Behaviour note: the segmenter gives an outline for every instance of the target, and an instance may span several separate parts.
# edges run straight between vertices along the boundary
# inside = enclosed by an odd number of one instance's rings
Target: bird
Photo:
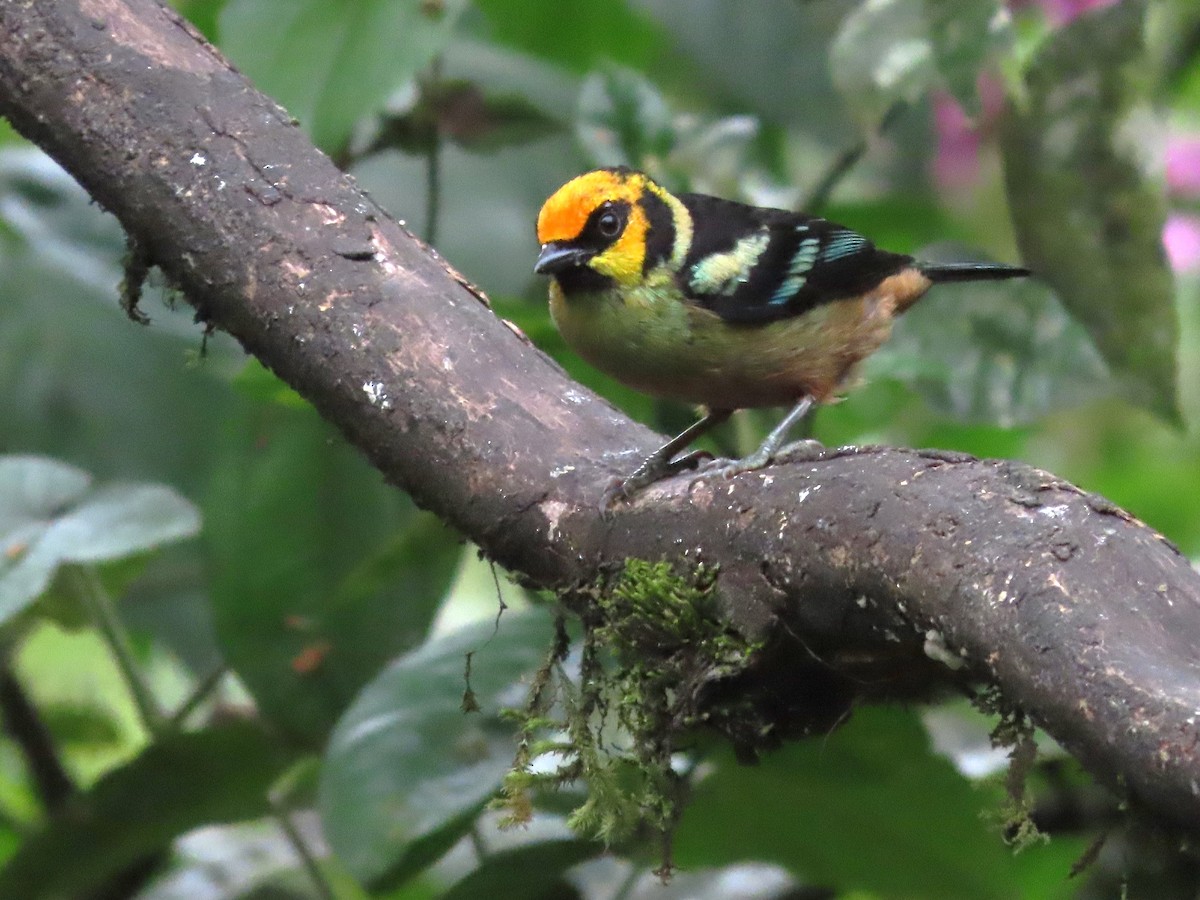
[[[803,440],[784,446],[790,432],[815,406],[836,400],[859,364],[889,338],[893,321],[936,284],[1023,277],[1032,274],[1023,266],[973,262],[934,263],[881,249],[856,231],[819,217],[695,193],[674,194],[644,173],[624,166],[595,169],[569,180],[546,200],[537,217],[536,234],[540,249],[533,272],[550,277],[549,313],[566,343],[591,365],[635,390],[700,406],[706,411],[698,421],[664,444],[606,491],[605,506],[630,498],[654,482],[701,464],[707,452],[680,453],[739,409],[789,405],[790,410],[755,451],[742,459],[716,462],[716,470],[727,477],[765,467],[778,457],[803,455],[820,446]]]

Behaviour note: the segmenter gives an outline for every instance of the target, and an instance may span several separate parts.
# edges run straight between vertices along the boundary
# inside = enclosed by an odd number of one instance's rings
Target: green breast
[[[647,284],[622,294],[612,291],[564,296],[556,283],[551,288],[551,315],[560,332],[573,349],[594,366],[626,384],[649,393],[674,396],[679,382],[690,382],[698,375],[694,351],[697,339],[696,327],[687,305],[672,297],[673,285]]]
[[[843,381],[855,362],[874,351],[890,332],[890,315],[864,315],[864,305],[858,300],[823,305],[798,316],[757,324],[731,323],[681,297],[672,280],[665,277],[622,292],[613,290],[565,296],[556,282],[552,283],[550,309],[557,327],[575,351],[594,366],[627,385],[644,392],[715,408],[739,408],[790,404],[807,393],[824,402]]]

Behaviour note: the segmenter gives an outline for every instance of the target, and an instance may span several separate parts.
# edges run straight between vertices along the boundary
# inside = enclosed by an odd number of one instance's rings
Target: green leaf
[[[599,843],[568,839],[559,839],[529,844],[510,850],[489,854],[476,869],[456,883],[443,895],[442,900],[491,900],[498,897],[520,897],[534,900],[549,895],[562,881],[562,876],[569,868],[604,853],[604,847]]]
[[[70,631],[94,627],[95,619],[79,592],[80,576],[89,577],[75,566],[67,564],[59,567],[50,583],[40,595],[33,612],[39,617],[54,621],[62,629]],[[119,560],[92,566],[93,572],[107,596],[125,600],[125,594],[146,570],[149,554],[140,554]],[[123,601],[122,612],[127,612]]]
[[[0,146],[24,143],[24,139],[19,133],[18,134],[6,118],[0,121]],[[0,223],[0,228],[2,228],[2,223]]]
[[[971,115],[978,114],[980,107],[976,84],[980,72],[991,53],[1012,43],[1011,18],[997,0],[866,0],[847,16],[830,49],[830,63],[833,82],[867,131],[874,130],[896,102],[913,103],[922,97],[934,84],[943,84]]]
[[[63,550],[62,558],[81,563],[92,563],[119,559],[197,534],[200,528],[200,519],[196,508],[171,489],[160,485],[110,485],[91,491],[70,513],[56,517],[58,532],[45,539],[60,542]]]
[[[774,178],[758,166],[762,123],[754,116],[738,115],[709,119],[696,115],[684,115],[672,126],[674,130],[668,163],[665,167],[655,159],[654,175],[676,192],[691,191],[734,198],[748,196],[748,186],[753,185],[760,191],[773,189]]]
[[[988,58],[998,50],[1010,46],[1014,40],[1010,15],[999,0],[924,0],[935,66],[942,82],[969,115],[976,116],[982,111],[977,86],[979,74]]]
[[[746,860],[770,861],[786,866],[804,883],[893,896],[940,898],[1044,897],[1062,894],[1072,861],[1082,848],[1080,841],[1058,839],[1015,856],[981,817],[999,808],[998,792],[976,789],[944,759],[931,753],[925,732],[914,713],[893,708],[860,709],[848,725],[827,737],[793,744],[766,756],[757,767],[738,766],[728,751],[717,757],[715,772],[697,785],[692,803],[685,811],[676,842],[676,859],[682,867],[723,865]]]
[[[232,380],[233,385],[240,395],[261,404],[277,404],[294,409],[308,409],[311,405],[293,388],[284,382],[257,359],[250,358]]]
[[[196,496],[209,477],[210,438],[241,401],[229,388],[225,376],[243,365],[246,353],[230,339],[213,335],[203,366],[187,367],[187,355],[200,347],[201,333],[190,310],[169,310],[146,299],[142,304],[152,317],[151,328],[135,328],[116,302],[124,240],[117,220],[102,211],[65,172],[38,151],[25,148],[0,150],[0,236],[0,277],[5,299],[0,305],[0,412],[5,448],[29,450],[72,461],[104,479],[136,473],[137,479],[170,484],[187,496]]]
[[[297,860],[297,853],[274,817],[232,824],[214,825],[188,833],[173,844],[170,868],[158,875],[151,885],[137,894],[141,900],[280,900],[328,900],[329,894],[319,891],[310,872]],[[322,854],[316,861],[327,885],[338,900],[368,900],[368,895],[333,858]],[[440,894],[429,885],[424,893],[414,892],[403,897],[374,895],[373,900],[435,900]],[[304,838],[311,840],[312,830],[307,812],[293,813],[293,822]],[[310,846],[314,853],[322,853],[320,841],[311,841]]]
[[[129,691],[128,685],[115,661],[110,647],[94,629],[65,632],[45,621],[37,621],[24,634],[14,661],[16,673],[39,710],[48,711],[69,707],[92,710],[94,714],[107,720],[112,729],[110,741],[76,741],[71,732],[52,731],[56,743],[70,747],[69,763],[71,772],[78,783],[90,784],[115,767],[125,764],[146,746],[147,735]],[[51,713],[45,717],[52,727],[64,723]]]
[[[225,666],[216,641],[207,581],[203,576],[202,547],[179,546],[155,555],[130,585],[121,582],[129,573],[121,570],[122,564],[111,564],[101,567],[98,573],[108,594],[120,598],[119,612],[126,626],[134,635],[141,636],[166,650],[193,674],[202,678]],[[41,610],[54,595],[53,584],[51,593],[38,604]]]
[[[517,679],[535,669],[550,646],[553,626],[544,609],[502,616],[497,633],[490,621],[466,627],[406,654],[368,685],[343,717],[331,737],[322,776],[319,807],[328,840],[351,872],[374,887],[398,884],[432,862],[464,835],[511,765],[516,748],[511,728],[497,717],[501,706],[521,706],[525,694]],[[467,715],[461,708],[465,684],[466,653],[473,652],[470,685],[483,711]]]
[[[1001,140],[1007,189],[1018,241],[1025,261],[1057,292],[1065,307],[1088,330],[1128,399],[1176,425],[1180,420],[1177,391],[1177,347],[1179,332],[1172,279],[1161,242],[1166,207],[1161,184],[1151,176],[1157,163],[1144,136],[1159,126],[1149,106],[1148,64],[1143,39],[1144,2],[1129,0],[1078,18],[1044,42],[1024,79],[1024,99],[1018,100],[1003,121]]]
[[[142,304],[153,320],[149,328],[134,327],[116,301],[124,239],[119,224],[45,155],[29,147],[0,149],[0,284],[4,284],[4,300],[0,305],[0,415],[5,446],[73,461],[102,480],[123,477],[170,484],[187,497],[200,497],[212,477],[214,436],[252,404],[230,388],[229,377],[245,365],[245,351],[228,336],[213,334],[201,365],[187,364],[201,345],[201,331],[190,308],[164,308],[150,289]],[[153,554],[145,575],[154,580],[152,601],[172,617],[192,609],[192,618],[155,632],[156,637],[200,672],[210,671],[217,661],[209,651],[203,660],[190,651],[201,633],[209,645],[208,598],[203,595],[200,542],[186,542]],[[123,588],[110,578],[115,563],[100,566],[100,575],[109,588]],[[176,572],[169,586],[158,577],[165,564]],[[140,578],[129,591],[133,596],[152,586]],[[130,595],[122,591],[122,616],[131,612]],[[37,615],[46,613],[46,597],[38,602]],[[69,612],[60,605],[52,614]]]
[[[1068,315],[1050,291],[1037,281],[941,286],[926,297],[897,324],[893,338],[865,364],[867,377],[892,376],[914,387],[931,407],[962,422],[998,424],[1007,428],[1031,423],[1053,411],[1083,404],[1111,391],[1112,378],[1085,330]]]
[[[358,119],[381,107],[388,96],[430,62],[449,42],[467,0],[439,0],[432,2],[377,0],[295,0],[285,3],[265,3],[258,0],[231,0],[219,17],[222,49],[260,88],[278,100],[309,129],[315,143],[330,152],[342,148]]]
[[[830,67],[834,84],[866,130],[874,130],[895,103],[900,101],[913,102],[923,94],[935,77],[936,67],[924,6],[909,0],[870,0],[862,3],[848,15],[830,48]]]
[[[175,837],[206,824],[247,819],[267,814],[267,791],[288,760],[262,730],[248,722],[194,733],[177,733],[166,736],[129,763],[107,774],[59,816],[26,840],[17,853],[0,872],[0,896],[39,900],[83,896],[124,867],[153,854],[166,851]]]
[[[42,518],[52,514],[78,500],[90,487],[91,477],[86,473],[66,464],[54,460],[36,457],[7,456],[0,459],[0,533],[7,533],[21,526],[39,523]]]
[[[609,0],[603,3],[564,3],[559,0],[525,0],[518,8],[505,0],[476,0],[475,6],[487,17],[493,40],[582,73],[610,61],[641,69],[656,61],[668,47],[667,37],[657,24],[622,0]]]
[[[593,74],[586,79],[580,92],[577,135],[591,163],[597,166],[629,166],[654,172],[660,168],[677,141],[669,107],[657,89],[644,77],[630,70],[616,68],[607,72]]]
[[[41,457],[11,456],[0,458],[0,621],[7,621],[45,591],[59,567],[66,563],[97,563],[121,559],[197,534],[201,519],[193,505],[169,488],[157,485],[113,485],[92,489],[89,475],[73,467]]]
[[[310,746],[320,746],[345,707],[390,658],[422,641],[449,585],[462,548],[453,533],[430,516],[420,513],[307,405],[271,404],[227,424],[218,449],[218,473],[204,502],[214,622],[223,654],[254,696],[263,714],[290,736]]]
[[[75,751],[93,748],[104,750],[121,747],[125,739],[119,724],[104,710],[77,703],[50,703],[42,703],[39,710],[46,725],[57,741]]]

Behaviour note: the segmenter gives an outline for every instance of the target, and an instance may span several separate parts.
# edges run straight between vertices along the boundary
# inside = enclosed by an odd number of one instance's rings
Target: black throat
[[[594,270],[587,266],[575,266],[556,273],[555,276],[565,296],[569,297],[573,295],[587,293],[595,293],[609,289],[615,286],[615,280]]]

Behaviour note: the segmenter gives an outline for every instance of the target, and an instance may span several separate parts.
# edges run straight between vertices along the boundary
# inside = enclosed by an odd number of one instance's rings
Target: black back
[[[701,194],[684,194],[679,197],[691,214],[695,225],[692,246],[679,276],[681,289],[689,299],[731,322],[760,323],[797,316],[820,305],[860,295],[913,263],[909,256],[879,250],[858,233],[823,219],[777,209],[765,209]],[[714,254],[735,253],[738,243],[747,239],[762,241],[761,250],[744,245],[739,259],[746,264],[739,279],[717,284],[703,278],[705,263]]]

